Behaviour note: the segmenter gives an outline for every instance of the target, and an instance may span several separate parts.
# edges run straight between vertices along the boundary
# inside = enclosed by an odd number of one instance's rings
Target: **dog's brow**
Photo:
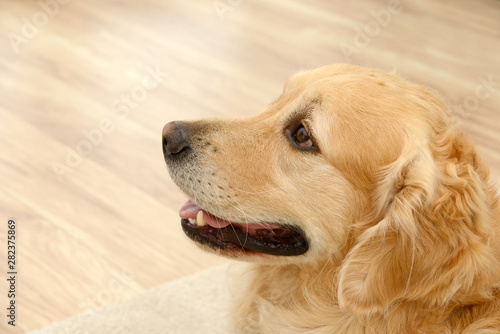
[[[321,99],[319,98],[313,98],[306,100],[306,101],[299,104],[294,109],[296,110],[292,113],[295,114],[301,114],[305,118],[309,117],[314,109],[316,105],[321,105]]]
[[[312,99],[308,99],[305,103],[301,103],[294,107],[293,111],[288,114],[286,118],[284,118],[282,124],[286,127],[293,123],[297,123],[304,119],[310,118],[315,106],[321,104],[321,99],[317,98]]]
[[[315,98],[311,100],[310,100],[309,104],[315,105],[316,104],[321,105],[321,99],[319,98]]]

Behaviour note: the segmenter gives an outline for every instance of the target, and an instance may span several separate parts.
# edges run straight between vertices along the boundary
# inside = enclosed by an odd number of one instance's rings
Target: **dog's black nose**
[[[182,122],[175,121],[166,124],[163,129],[162,133],[163,141],[163,153],[165,157],[178,155],[185,152],[189,149],[187,130],[182,124]]]

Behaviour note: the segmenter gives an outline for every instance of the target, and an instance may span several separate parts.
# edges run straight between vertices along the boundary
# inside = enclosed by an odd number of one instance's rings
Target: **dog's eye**
[[[299,125],[292,130],[288,128],[286,131],[289,138],[296,147],[303,150],[310,150],[315,149],[313,141],[311,137],[309,129],[307,125],[304,121],[301,121]]]
[[[296,131],[294,134],[294,139],[295,143],[301,147],[307,148],[312,146],[312,140],[311,140],[308,132],[304,126],[305,125],[301,125]]]

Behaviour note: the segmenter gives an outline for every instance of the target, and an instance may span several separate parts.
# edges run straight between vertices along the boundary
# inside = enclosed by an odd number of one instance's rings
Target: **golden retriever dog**
[[[239,292],[231,312],[240,333],[445,333],[500,333],[500,210],[498,196],[490,182],[488,169],[462,131],[457,128],[444,104],[428,90],[388,73],[350,65],[331,65],[294,75],[287,82],[281,96],[260,113],[250,117],[167,123],[163,130],[164,157],[171,177],[190,199],[180,210],[181,224],[185,233],[205,250],[249,263],[242,272],[233,278]]]

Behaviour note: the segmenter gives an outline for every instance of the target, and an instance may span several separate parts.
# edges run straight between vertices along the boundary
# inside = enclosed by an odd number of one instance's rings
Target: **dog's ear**
[[[418,148],[405,147],[400,157],[382,171],[373,196],[374,208],[355,245],[348,254],[340,270],[338,290],[340,307],[361,314],[366,314],[383,312],[404,301],[419,301],[430,307],[443,305],[453,297],[464,293],[468,289],[474,289],[479,275],[486,275],[494,266],[494,259],[488,247],[488,239],[492,233],[489,212],[497,197],[486,184],[488,177],[487,170],[478,159],[473,149],[461,132],[446,130],[435,134],[432,144]]]

